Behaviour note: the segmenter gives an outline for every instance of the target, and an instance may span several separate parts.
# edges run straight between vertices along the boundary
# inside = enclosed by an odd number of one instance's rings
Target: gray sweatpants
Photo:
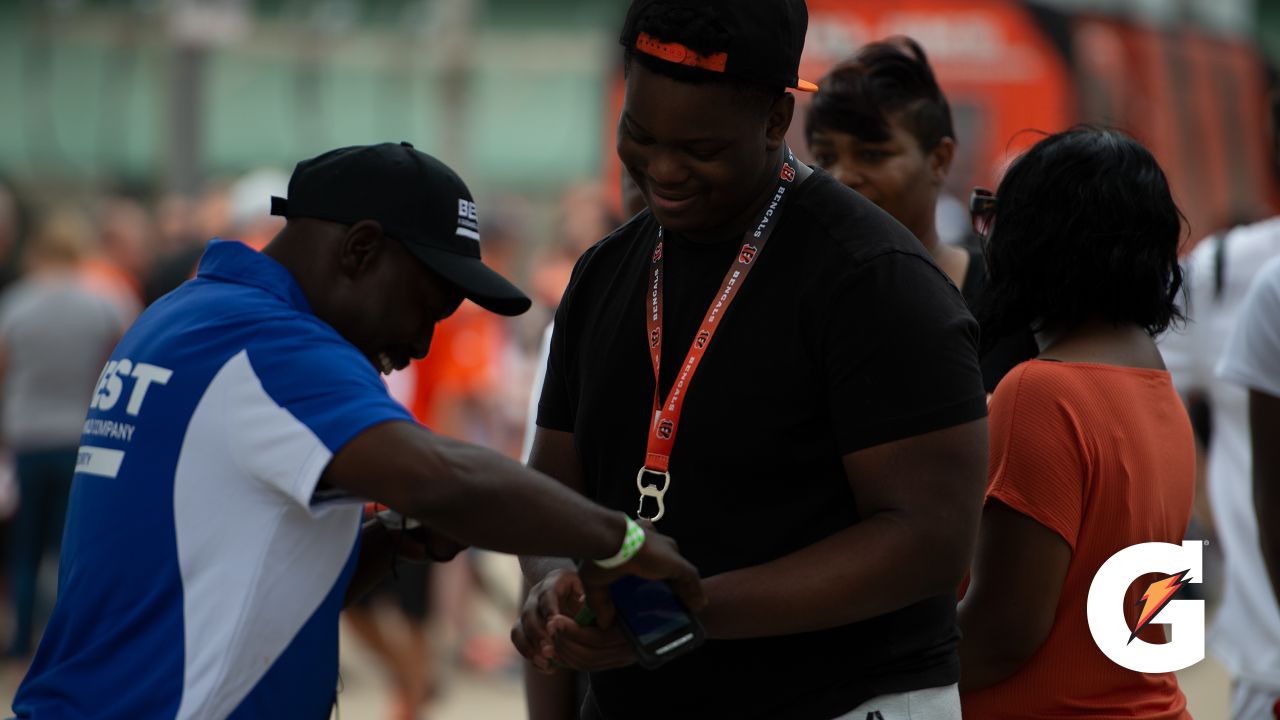
[[[879,696],[871,699],[849,712],[841,715],[833,720],[961,720],[961,707],[957,684],[947,686]]]

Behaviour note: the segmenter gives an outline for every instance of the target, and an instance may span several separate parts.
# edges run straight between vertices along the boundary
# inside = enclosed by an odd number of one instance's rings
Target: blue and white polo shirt
[[[213,241],[202,258],[196,278],[156,303],[128,331],[110,358],[93,395],[83,433],[62,548],[57,606],[13,706],[19,718],[328,718],[336,688],[338,615],[357,555],[361,508],[357,498],[316,495],[318,479],[334,454],[361,431],[385,421],[413,421],[407,410],[392,400],[371,363],[314,313],[289,272],[275,261],[236,242]]]

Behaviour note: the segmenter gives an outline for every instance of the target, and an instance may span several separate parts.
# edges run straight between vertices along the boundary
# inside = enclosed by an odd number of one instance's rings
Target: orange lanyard
[[[665,514],[664,497],[670,486],[669,463],[689,385],[719,326],[778,223],[783,205],[796,180],[798,164],[789,148],[785,148],[785,158],[779,173],[779,183],[772,198],[753,227],[748,229],[736,260],[726,273],[719,293],[709,307],[665,402],[659,396],[661,353],[663,337],[663,231],[660,227],[652,259],[646,306],[648,337],[655,379],[654,405],[644,464],[637,474],[637,487],[641,496],[637,517],[656,522]],[[655,498],[657,512],[650,517],[644,514],[645,497]],[[645,475],[657,475],[660,484],[646,484]]]

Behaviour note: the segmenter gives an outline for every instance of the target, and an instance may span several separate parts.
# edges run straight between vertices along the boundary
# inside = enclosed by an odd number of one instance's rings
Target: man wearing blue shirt
[[[273,198],[273,212],[287,217],[287,226],[260,255],[237,242],[211,242],[194,279],[153,305],[123,337],[100,376],[85,422],[63,544],[58,605],[13,706],[19,718],[326,718],[334,701],[337,676],[337,617],[344,602],[388,573],[396,555],[444,559],[468,543],[501,551],[588,558],[583,567],[590,597],[602,599],[605,583],[623,572],[667,580],[695,607],[702,601],[696,572],[667,539],[651,531],[646,541],[636,524],[491,451],[431,434],[390,398],[379,377],[427,354],[434,324],[452,313],[465,297],[498,314],[519,315],[530,303],[518,289],[481,263],[476,207],[460,177],[438,161],[404,143],[338,149],[297,165],[286,199]],[[376,522],[361,526],[361,503],[375,500],[426,525],[427,532],[412,538]]]

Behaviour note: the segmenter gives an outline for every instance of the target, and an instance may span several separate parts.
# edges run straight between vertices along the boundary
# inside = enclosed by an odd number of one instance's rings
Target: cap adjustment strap
[[[640,32],[637,37],[635,46],[638,51],[669,62],[698,68],[715,72],[725,72],[728,58],[728,54],[723,52],[710,55],[702,55],[679,43],[667,43],[659,41],[645,32]]]

